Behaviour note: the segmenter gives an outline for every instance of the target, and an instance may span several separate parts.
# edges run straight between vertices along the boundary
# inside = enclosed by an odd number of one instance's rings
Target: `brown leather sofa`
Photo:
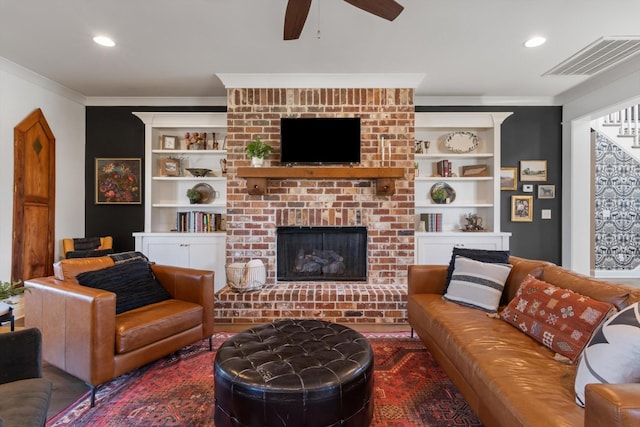
[[[485,426],[515,427],[519,426],[562,427],[566,426],[607,427],[640,425],[640,384],[605,385],[592,383],[586,387],[586,408],[581,408],[575,402],[574,387],[577,365],[555,361],[553,352],[507,323],[480,310],[460,305],[442,298],[448,266],[411,265],[408,270],[408,317],[410,325],[459,389],[466,400]],[[511,257],[509,262],[513,265],[503,296],[505,303],[512,299],[524,277],[528,274],[559,287],[566,288],[587,296],[612,303],[620,309],[640,300],[640,289],[591,279],[547,262]]]
[[[43,360],[84,381],[92,388],[91,403],[93,407],[96,387],[122,374],[146,364],[205,338],[209,338],[210,347],[213,332],[214,272],[158,265],[151,265],[152,271],[158,281],[174,298],[138,308],[116,315],[116,294],[106,291],[80,285],[74,277],[81,272],[98,270],[115,264],[110,256],[103,257],[70,259],[62,260],[54,265],[55,276],[29,280],[24,283],[31,291],[25,293],[25,324],[29,327],[36,327],[41,330],[43,339]]]

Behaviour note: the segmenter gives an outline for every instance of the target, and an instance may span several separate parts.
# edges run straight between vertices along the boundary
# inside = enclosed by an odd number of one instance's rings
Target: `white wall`
[[[584,274],[591,274],[592,245],[591,240],[591,203],[592,193],[590,121],[616,110],[640,102],[640,57],[636,57],[613,70],[604,73],[567,92],[559,97],[563,107],[563,231],[562,239],[563,245],[562,257],[563,266]]]
[[[0,57],[0,151],[0,198],[3,202],[0,206],[0,281],[9,281],[11,272],[13,196],[13,128],[36,109],[41,109],[56,139],[56,207],[55,218],[56,260],[61,250],[60,239],[64,237],[80,237],[84,235],[84,215],[85,179],[84,175],[85,131],[85,110],[83,97]]]

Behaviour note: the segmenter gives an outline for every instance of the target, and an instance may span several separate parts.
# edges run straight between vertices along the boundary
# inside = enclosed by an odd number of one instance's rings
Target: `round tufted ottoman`
[[[345,326],[317,320],[283,320],[250,329],[235,335],[223,343],[217,352],[214,365],[215,389],[215,423],[216,427],[257,426],[325,427],[330,426],[369,426],[373,413],[373,352],[369,343],[363,335]]]

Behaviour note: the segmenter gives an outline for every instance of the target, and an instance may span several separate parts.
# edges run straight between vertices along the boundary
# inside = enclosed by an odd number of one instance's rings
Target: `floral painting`
[[[114,159],[96,158],[96,204],[141,204],[141,159],[137,158],[124,158]]]

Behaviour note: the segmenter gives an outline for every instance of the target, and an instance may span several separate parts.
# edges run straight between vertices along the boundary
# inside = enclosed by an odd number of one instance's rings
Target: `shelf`
[[[427,154],[415,154],[415,159],[423,159],[446,158],[490,158],[494,157],[494,153],[467,153],[463,154],[447,153],[429,153]]]
[[[415,205],[416,208],[440,208],[444,209],[461,208],[490,208],[494,207],[494,204],[488,203],[457,203],[441,204],[425,202],[416,202]]]
[[[217,203],[201,204],[179,203],[172,203],[166,202],[168,203],[153,203],[151,207],[158,208],[183,208],[193,210],[204,210],[226,208],[226,203]]]
[[[190,177],[184,176],[176,177],[172,176],[168,177],[162,176],[155,176],[151,179],[159,181],[226,181],[226,176],[202,177]]]
[[[442,180],[451,181],[458,181],[462,182],[467,181],[493,181],[493,176],[471,177],[431,177],[419,176],[415,177],[415,181],[444,181]]]
[[[316,167],[238,167],[237,174],[239,177],[247,179],[247,192],[252,195],[262,195],[266,193],[267,183],[267,179],[372,179],[376,180],[376,194],[380,196],[391,195],[395,194],[395,179],[404,177],[405,170],[402,168],[380,167],[330,167],[318,166]]]
[[[154,154],[161,154],[165,155],[178,154],[187,154],[208,155],[226,155],[228,151],[224,150],[181,150],[183,149],[177,150],[171,150],[153,149],[152,152]]]

